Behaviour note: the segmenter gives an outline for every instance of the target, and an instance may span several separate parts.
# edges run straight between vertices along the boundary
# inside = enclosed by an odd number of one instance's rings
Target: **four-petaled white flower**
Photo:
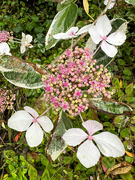
[[[29,43],[31,42],[33,37],[32,36],[28,34],[29,35],[25,35],[22,31],[21,47],[20,48],[21,53],[24,53],[26,51],[26,47],[30,48],[34,47]]]
[[[107,37],[107,35],[111,32],[112,28],[111,24],[107,16],[105,15],[104,15],[100,17],[97,21],[96,25],[92,24],[94,25],[90,26],[89,30],[89,34],[90,34],[92,39],[95,44],[97,44],[101,41],[102,41],[101,44],[101,48],[109,57],[113,57],[115,56],[117,52],[117,48],[114,46],[113,45],[119,46],[123,44],[125,42],[126,36],[125,34],[119,31],[117,31],[111,34]]]
[[[26,106],[25,105],[24,110],[20,110],[14,113],[13,116],[10,117],[8,121],[8,126],[13,129],[21,132],[22,131],[26,131],[26,138],[27,142],[30,147],[35,147],[39,145],[42,142],[43,138],[43,131],[48,132],[52,130],[53,128],[53,124],[49,118],[45,116],[40,117],[36,111],[32,108],[28,106]],[[43,129],[43,130],[42,131],[41,126]]]
[[[112,2],[111,2],[109,7],[107,8],[109,9],[113,8],[113,7],[115,4],[116,0],[112,0]],[[107,5],[109,0],[105,0],[104,3],[106,5]]]
[[[83,131],[82,129],[78,128],[72,128],[66,131],[62,137],[68,145],[73,146],[80,145],[78,144],[82,143],[79,147],[77,151],[77,156],[80,162],[87,168],[94,166],[99,160],[100,156],[100,154],[99,150],[100,150],[102,154],[108,157],[116,157],[123,156],[125,152],[124,146],[123,145],[120,139],[115,135],[109,132],[103,132],[99,134],[93,135],[96,132],[103,129],[103,128],[102,124],[94,120],[87,120],[87,121],[82,123],[83,127],[87,129],[88,134]],[[98,149],[95,145],[92,140],[94,140],[96,143],[98,147]],[[82,141],[87,140],[84,142]]]
[[[1,44],[0,42],[0,55],[5,55],[3,54],[8,55],[13,55],[10,53],[10,49],[9,46],[6,42],[2,42]]]
[[[53,35],[53,38],[56,39],[60,40],[61,39],[69,39],[77,37],[76,32],[78,31],[78,27],[72,27],[65,33],[60,33]]]

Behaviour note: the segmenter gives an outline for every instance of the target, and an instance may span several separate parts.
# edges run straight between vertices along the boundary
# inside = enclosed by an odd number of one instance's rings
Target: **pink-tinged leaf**
[[[82,165],[86,167],[87,168],[89,168],[93,166],[98,162],[100,157],[100,153],[99,151],[92,141],[88,140],[85,141],[85,142],[80,145],[77,152],[77,156]]]

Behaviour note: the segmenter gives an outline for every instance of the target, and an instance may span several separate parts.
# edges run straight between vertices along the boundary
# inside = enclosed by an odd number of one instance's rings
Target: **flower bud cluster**
[[[0,44],[2,42],[6,42],[10,40],[11,39],[13,39],[13,33],[11,32],[4,31],[0,31]]]
[[[110,98],[110,92],[105,89],[111,86],[109,86],[111,75],[106,68],[105,70],[103,65],[98,66],[97,64],[96,66],[96,59],[92,60],[91,54],[88,48],[83,49],[81,48],[76,47],[74,51],[72,52],[71,50],[67,51],[64,55],[60,57],[57,64],[49,65],[49,68],[48,66],[50,72],[43,76],[42,80],[44,83],[45,93],[45,97],[47,101],[48,101],[57,108],[63,108],[63,110],[67,110],[70,114],[74,115],[74,116],[79,114],[80,112],[84,112],[88,107],[88,97],[95,97],[95,98],[101,94],[101,93],[106,97]]]
[[[2,113],[7,109],[12,109],[12,105],[15,103],[13,102],[15,99],[15,94],[13,94],[11,90],[6,90],[6,88],[2,89],[1,87],[0,90],[0,112],[2,112]]]

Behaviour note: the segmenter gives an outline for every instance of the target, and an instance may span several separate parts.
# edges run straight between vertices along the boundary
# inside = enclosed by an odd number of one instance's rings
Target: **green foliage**
[[[54,40],[53,35],[54,35],[58,33],[65,32],[71,27],[73,26],[77,17],[77,5],[73,3],[68,4],[65,8],[64,8],[60,11],[58,12],[54,18],[46,36],[46,49],[49,49],[55,46],[55,44],[59,41],[55,39]]]
[[[92,22],[83,9],[82,1],[76,1],[68,0],[61,4],[59,1],[53,0],[40,0],[34,1],[28,0],[19,0],[7,1],[3,0],[3,2],[0,2],[1,7],[0,12],[0,30],[13,31],[14,37],[21,39],[21,33],[30,34],[33,36],[33,49],[27,49],[27,53],[23,54],[20,53],[20,45],[13,42],[9,43],[13,55],[18,57],[10,58],[4,56],[0,58],[0,66],[8,82],[0,75],[1,87],[7,86],[14,91],[17,95],[16,103],[14,107],[15,110],[19,110],[26,105],[32,106],[35,101],[35,105],[41,114],[48,106],[44,100],[40,101],[39,96],[43,95],[43,90],[39,89],[43,85],[41,79],[41,75],[29,65],[30,62],[39,64],[45,67],[55,59],[70,45],[70,41],[64,41],[58,42],[56,46],[51,50],[47,50],[57,42],[53,39],[52,35],[61,32],[65,32],[72,26],[78,26],[79,28]],[[28,148],[24,140],[25,138],[25,131],[21,136],[17,143],[12,140],[17,134],[17,132],[8,130],[7,125],[7,121],[13,112],[7,111],[0,116],[0,131],[3,131],[0,135],[0,155],[1,159],[0,164],[0,179],[7,180],[36,180],[34,179],[48,180],[65,179],[88,180],[91,175],[94,179],[98,179],[99,175],[103,180],[105,173],[100,162],[95,166],[87,169],[83,166],[76,157],[76,152],[77,148],[68,147],[62,140],[61,137],[66,130],[72,127],[66,114],[62,111],[48,148],[47,143],[50,138],[46,135],[47,140],[44,139],[42,144],[38,147],[34,148]],[[127,114],[123,115],[126,111],[131,112],[135,107],[135,92],[134,77],[135,73],[134,52],[134,26],[135,22],[134,15],[135,8],[131,5],[124,2],[126,1],[117,1],[117,3],[113,9],[107,11],[107,14],[112,21],[113,32],[120,28],[125,32],[126,30],[127,40],[118,50],[118,54],[112,59],[108,57],[100,49],[94,57],[98,60],[98,64],[105,64],[112,74],[112,82],[110,83],[111,87],[108,89],[113,91],[112,98],[118,102],[92,101],[95,107],[100,109],[101,111],[95,113],[90,109],[82,114],[84,120],[95,119],[101,122],[104,126],[104,130],[119,135],[127,151],[131,151],[134,140],[135,128],[135,116],[129,113],[129,118],[127,122],[125,121],[128,115]],[[115,159],[111,157],[102,157],[102,163],[106,168],[110,168],[118,162],[126,161],[131,164],[135,159],[126,155],[122,157]],[[90,15],[95,19],[103,9],[105,7],[103,2],[89,0],[90,10]],[[122,179],[126,180],[130,180],[134,179],[134,167],[128,173],[115,176],[114,179],[118,180]],[[48,39],[51,43],[45,49],[45,45],[44,41],[51,24],[53,23],[53,19],[59,14],[59,17],[55,23]],[[78,116],[74,118],[70,117],[75,128],[76,127],[81,127],[81,122]],[[53,109],[48,112],[50,118],[55,122],[57,121],[57,112]],[[50,163],[46,156],[45,148],[50,156],[57,158],[54,162]],[[81,47],[84,47],[89,35],[88,35],[77,44]],[[22,87],[29,88],[39,88],[37,89],[22,89],[12,86],[9,82]],[[17,59],[24,59],[24,62],[19,63]],[[133,0],[127,0],[132,4],[133,4]],[[111,115],[104,115],[108,111]],[[108,176],[107,180],[112,180],[112,178]],[[128,20],[128,29],[125,27]],[[56,157],[61,153],[60,158]],[[58,154],[53,154],[54,152],[58,152]],[[123,116],[118,116],[120,113]],[[62,151],[66,148],[65,152]],[[117,116],[112,115],[117,114]],[[3,128],[5,124],[5,129]]]
[[[34,89],[41,88],[43,86],[43,82],[41,81],[41,77],[42,77],[39,73],[35,71],[33,67],[24,61],[21,60],[16,57],[10,56],[1,56],[0,59],[0,65],[3,72],[4,77],[11,83],[17,86],[30,89]]]
[[[56,128],[51,139],[51,140],[49,144],[49,148],[48,146],[47,151],[48,156],[50,156],[53,161],[57,159],[57,158],[67,146],[63,139],[62,138],[63,134],[65,133],[67,129],[71,128],[72,126],[68,118],[64,112],[62,111],[61,111],[59,116],[59,120],[58,120]]]

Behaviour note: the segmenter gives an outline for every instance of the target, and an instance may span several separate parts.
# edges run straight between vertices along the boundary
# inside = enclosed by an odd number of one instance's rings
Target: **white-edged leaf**
[[[62,33],[68,32],[66,31],[71,28],[74,24],[77,17],[77,9],[78,9],[76,4],[74,3],[70,3],[70,4],[57,13],[53,20],[51,25],[46,36],[45,41],[46,49],[49,49],[55,46],[55,45],[58,41],[58,40],[53,38],[53,35],[63,32]]]

